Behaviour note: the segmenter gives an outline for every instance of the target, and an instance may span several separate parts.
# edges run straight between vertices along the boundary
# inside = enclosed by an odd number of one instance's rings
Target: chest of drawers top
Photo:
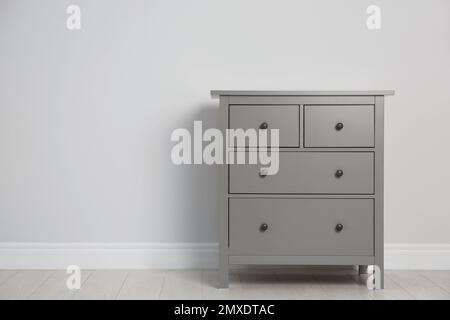
[[[307,91],[303,90],[211,90],[210,92],[212,97],[227,96],[383,96],[394,95],[394,90],[311,90]]]

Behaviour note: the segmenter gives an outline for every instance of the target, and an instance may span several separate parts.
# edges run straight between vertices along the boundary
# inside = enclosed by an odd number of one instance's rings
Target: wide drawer
[[[229,129],[251,129],[260,130],[265,128],[270,129],[279,129],[279,147],[299,147],[299,105],[281,105],[277,106],[273,105],[231,105],[229,111]],[[256,144],[249,144],[247,142],[245,146],[256,146]],[[233,145],[236,146],[236,141]],[[271,145],[269,140],[269,146]]]
[[[305,147],[374,147],[374,105],[337,106],[317,106],[319,105],[310,106],[306,105],[304,108],[304,117]]]
[[[336,256],[373,255],[373,199],[367,199],[243,199],[231,198],[229,202],[229,255],[327,255]]]
[[[370,152],[279,152],[279,170],[277,174],[264,176],[263,166],[256,164],[235,164],[229,166],[229,192],[249,194],[254,193],[281,194],[285,193],[290,194],[372,194],[374,190],[374,154]]]

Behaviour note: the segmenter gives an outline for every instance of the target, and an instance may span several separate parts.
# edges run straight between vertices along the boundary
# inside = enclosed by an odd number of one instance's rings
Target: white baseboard
[[[14,243],[8,242],[0,244],[0,269],[64,269],[69,265],[74,264],[86,269],[144,269],[148,268],[165,269],[216,268],[218,264],[218,243]],[[450,270],[450,244],[385,244],[385,269],[419,269]]]
[[[450,270],[450,244],[385,244],[385,269],[405,269],[428,270]]]
[[[0,243],[0,269],[64,269],[69,265],[76,265],[85,269],[145,269],[149,268],[164,269],[214,268],[218,266],[218,243]]]

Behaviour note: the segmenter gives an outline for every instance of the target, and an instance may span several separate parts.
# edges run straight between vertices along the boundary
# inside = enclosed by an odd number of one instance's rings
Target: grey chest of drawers
[[[279,170],[276,175],[263,176],[258,164],[231,164],[220,166],[219,223],[220,227],[219,246],[219,287],[228,287],[228,272],[230,265],[359,265],[361,269],[369,265],[378,266],[378,287],[383,288],[384,249],[383,230],[383,146],[384,97],[395,92],[387,90],[359,91],[248,91],[212,90],[211,95],[220,99],[220,129],[225,133],[226,129],[241,128],[245,130],[252,128],[258,129],[274,128],[279,129]],[[233,149],[225,148],[224,152],[254,152],[259,146],[244,146]]]

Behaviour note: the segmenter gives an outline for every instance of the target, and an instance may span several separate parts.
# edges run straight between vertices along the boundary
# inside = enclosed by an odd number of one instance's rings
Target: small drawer
[[[305,147],[374,147],[374,105],[333,106],[305,105],[304,110],[304,127],[305,139],[304,143]]]
[[[373,255],[373,209],[373,199],[243,199],[231,198],[229,204],[229,255],[292,255],[367,256]]]
[[[251,128],[258,130],[267,128],[268,129],[279,129],[279,147],[299,147],[299,105],[293,105],[230,105],[229,112],[229,129],[242,129],[246,130]],[[247,141],[245,146],[256,147],[256,145],[249,145]],[[270,146],[270,140],[268,145]]]
[[[279,153],[279,171],[274,175],[264,175],[264,166],[256,164],[235,164],[229,165],[229,193],[257,194],[274,194],[278,193],[297,194],[372,194],[374,190],[374,157],[373,152],[302,152],[286,151]],[[251,158],[248,151],[245,155],[246,159]],[[237,159],[237,152],[234,152],[234,159]],[[257,155],[253,154],[255,160]]]

